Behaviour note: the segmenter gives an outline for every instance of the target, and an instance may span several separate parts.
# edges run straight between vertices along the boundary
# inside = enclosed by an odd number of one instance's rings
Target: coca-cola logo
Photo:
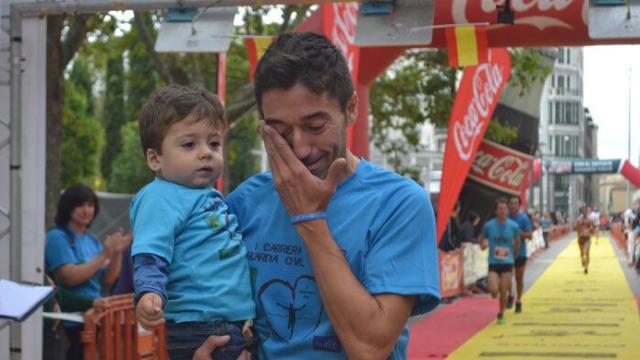
[[[356,33],[358,9],[358,3],[340,4],[333,3],[332,5],[335,18],[334,26],[331,31],[331,40],[342,53],[348,64],[350,72],[353,72],[357,58],[356,51],[357,48],[354,44]]]
[[[497,101],[498,92],[506,77],[503,73],[504,70],[496,63],[491,64],[491,52],[489,55],[489,63],[477,66],[473,75],[472,82],[472,98],[467,108],[467,111],[462,120],[454,119],[453,130],[453,141],[459,157],[463,160],[468,160],[471,156],[482,136],[482,130],[485,123],[489,120],[490,110]]]
[[[510,3],[511,8],[516,14],[515,24],[530,25],[542,30],[548,27],[559,27],[574,30],[573,26],[567,22],[567,15],[572,15],[576,13],[577,6],[581,6],[581,15],[582,21],[585,26],[588,24],[588,0],[511,0]],[[479,5],[479,10],[486,14],[493,14],[497,12],[497,6],[505,4],[506,0],[451,0],[451,17],[455,23],[472,23],[467,19],[468,7]]]
[[[472,165],[470,176],[477,179],[485,180],[502,188],[518,192],[528,174],[528,170],[531,165],[531,160],[524,156],[519,156],[514,153],[507,153],[491,147],[486,143],[479,149]]]

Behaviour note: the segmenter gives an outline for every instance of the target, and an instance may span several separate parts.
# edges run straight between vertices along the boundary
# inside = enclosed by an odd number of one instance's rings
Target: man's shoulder
[[[393,196],[426,196],[428,191],[410,178],[406,177],[387,169],[385,169],[365,160],[361,160],[361,163],[357,170],[358,174],[357,180],[360,188],[368,189],[377,193],[384,197]]]
[[[488,229],[494,227],[496,223],[496,219],[494,218],[492,218],[485,223],[483,227]]]
[[[517,222],[513,220],[508,218],[507,220],[507,224],[512,227],[515,227],[519,229],[519,225],[518,222]]]

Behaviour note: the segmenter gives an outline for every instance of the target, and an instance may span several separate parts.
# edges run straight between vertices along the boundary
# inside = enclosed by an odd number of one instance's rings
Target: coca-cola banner
[[[589,0],[510,0],[509,4],[515,15],[514,24],[495,24],[500,5],[505,6],[506,0],[435,0],[434,11],[434,30],[430,47],[446,47],[445,30],[438,25],[481,23],[489,23],[487,30],[488,47],[540,47],[575,46],[602,44],[622,43],[627,44],[640,42],[640,38],[608,39],[592,39],[589,35]]]
[[[323,32],[343,54],[348,64],[355,85],[358,78],[358,69],[360,49],[355,44],[356,29],[359,7],[359,3],[326,3],[322,5],[324,14],[323,21]],[[354,126],[348,128],[347,141],[347,145],[351,150],[353,147],[353,132]]]
[[[488,140],[484,139],[481,144],[478,150],[469,173],[469,178],[486,186],[514,196],[519,196],[525,183],[530,175],[530,168],[534,159],[532,156],[493,142]]]
[[[437,236],[439,242],[446,227],[450,215],[466,177],[477,149],[483,137],[492,114],[510,75],[511,69],[510,55],[506,49],[490,49],[488,63],[465,68],[454,102],[451,114],[444,157],[443,169],[437,214]]]

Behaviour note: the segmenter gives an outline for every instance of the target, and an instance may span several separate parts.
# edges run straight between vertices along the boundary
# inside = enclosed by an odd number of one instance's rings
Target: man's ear
[[[347,127],[348,127],[354,124],[357,118],[358,114],[358,107],[359,99],[356,91],[354,91],[352,95],[347,104],[346,111],[347,123]]]
[[[150,169],[155,172],[157,172],[161,169],[160,158],[160,154],[155,150],[150,148],[146,150],[146,156],[147,164]]]

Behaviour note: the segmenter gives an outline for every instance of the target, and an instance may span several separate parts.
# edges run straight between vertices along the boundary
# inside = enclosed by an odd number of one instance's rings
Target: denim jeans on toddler
[[[211,322],[185,322],[179,323],[169,320],[166,322],[167,342],[167,350],[171,360],[191,360],[195,352],[210,335],[222,336],[226,335],[230,335],[230,340],[224,347],[216,349],[212,355],[212,359],[217,360],[236,360],[242,351],[246,350],[250,352],[253,359],[257,359],[257,349],[255,336],[248,344],[243,335],[243,331],[244,321],[230,322],[217,321]]]

